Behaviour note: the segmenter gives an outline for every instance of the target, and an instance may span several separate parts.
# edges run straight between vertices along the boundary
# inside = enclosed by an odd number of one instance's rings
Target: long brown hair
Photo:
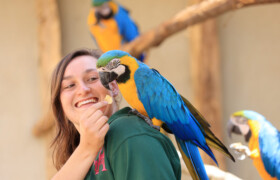
[[[58,171],[62,167],[74,151],[78,145],[80,140],[80,136],[78,132],[74,126],[66,117],[63,111],[60,99],[61,84],[64,74],[65,70],[68,65],[75,57],[87,55],[91,56],[97,59],[101,56],[102,52],[99,50],[81,49],[72,52],[65,56],[59,63],[54,71],[52,76],[51,87],[51,100],[53,113],[56,120],[57,128],[57,133],[52,145],[54,146],[53,160],[56,168]]]

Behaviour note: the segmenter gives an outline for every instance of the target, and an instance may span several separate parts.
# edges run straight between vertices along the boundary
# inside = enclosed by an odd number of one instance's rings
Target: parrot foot
[[[240,143],[232,143],[230,146],[231,150],[232,148],[236,154],[240,156],[238,158],[239,160],[243,160],[247,157],[250,157],[251,153],[248,147],[244,145],[243,145]]]
[[[159,131],[160,131],[160,127],[153,124],[152,120],[148,117],[142,114],[135,109],[131,109],[130,113],[135,115],[139,117],[144,120],[145,120],[146,123],[153,128]]]

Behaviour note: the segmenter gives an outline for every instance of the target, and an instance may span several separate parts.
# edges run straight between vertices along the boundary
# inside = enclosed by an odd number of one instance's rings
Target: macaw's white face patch
[[[118,73],[118,77],[119,76],[125,73],[125,66],[121,65],[118,66],[118,67],[113,70],[117,75]]]

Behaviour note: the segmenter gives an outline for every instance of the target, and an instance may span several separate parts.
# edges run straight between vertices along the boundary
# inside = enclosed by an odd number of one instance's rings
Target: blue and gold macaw
[[[127,43],[135,39],[139,34],[138,28],[133,20],[130,18],[128,10],[127,10],[120,5],[110,0],[92,0],[92,4],[93,8],[90,11],[88,18],[88,26],[91,34],[98,46],[103,52],[107,52],[107,51],[121,48],[122,44]],[[102,4],[106,4],[109,8],[111,12],[108,16],[104,17],[96,12],[97,7],[105,6]],[[139,58],[140,61],[144,61],[144,56],[142,53]]]
[[[164,127],[174,134],[180,151],[193,179],[208,179],[201,157],[198,150],[198,147],[203,150],[217,163],[214,155],[208,145],[209,145],[221,151],[233,160],[234,160],[233,156],[229,153],[227,149],[214,134],[210,131],[209,126],[210,126],[196,109],[192,106],[190,102],[179,94],[169,81],[168,81],[154,69],[149,68],[146,64],[140,62],[129,54],[123,51],[113,50],[103,54],[98,60],[97,66],[102,84],[109,89],[108,83],[114,80],[116,80],[123,96],[128,103],[141,114],[147,116],[155,122],[161,122],[162,127]]]
[[[250,110],[239,111],[234,113],[229,121],[228,126],[228,132],[230,136],[231,133],[240,134],[244,136],[246,141],[249,142],[249,147],[248,151],[242,151],[251,158],[261,177],[266,180],[276,180],[276,179],[280,180],[280,133],[270,122],[265,119],[265,117],[258,113]]]

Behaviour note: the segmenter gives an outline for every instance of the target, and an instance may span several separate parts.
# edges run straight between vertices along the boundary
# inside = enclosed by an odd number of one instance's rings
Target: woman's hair
[[[56,168],[58,170],[63,166],[78,145],[80,140],[80,136],[74,125],[65,117],[60,100],[61,83],[63,79],[64,73],[67,66],[73,59],[79,56],[91,56],[97,59],[101,56],[102,52],[99,50],[81,49],[72,52],[65,56],[59,63],[53,73],[51,83],[51,100],[52,108],[57,124],[57,133],[52,145],[54,146],[53,160]]]

